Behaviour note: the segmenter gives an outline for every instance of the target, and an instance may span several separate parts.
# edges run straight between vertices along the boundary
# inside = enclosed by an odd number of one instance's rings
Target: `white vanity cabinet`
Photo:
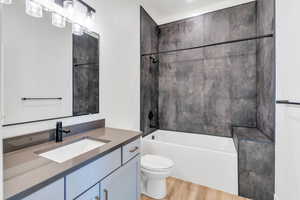
[[[90,163],[84,164],[76,170],[66,175],[57,181],[48,185],[21,200],[101,200],[139,200],[140,198],[140,139],[138,139],[128,143],[117,149],[112,151]]]
[[[64,178],[61,179],[49,185],[30,195],[23,199],[24,200],[60,200],[64,200]]]
[[[72,200],[74,199],[104,178],[115,170],[121,167],[121,148],[118,149],[102,157],[95,161],[84,166],[73,172],[65,177],[66,181],[66,200]]]
[[[124,165],[119,169],[109,176],[102,181],[101,182],[101,200],[139,200],[140,198],[140,178],[139,174],[140,170],[140,157],[138,154],[138,156],[134,158]]]
[[[86,192],[77,198],[75,199],[78,200],[100,200],[100,185],[99,183],[97,184],[91,188]]]

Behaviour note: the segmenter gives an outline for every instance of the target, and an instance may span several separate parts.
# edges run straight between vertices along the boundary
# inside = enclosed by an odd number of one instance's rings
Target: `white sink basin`
[[[39,154],[39,156],[43,157],[56,162],[58,163],[62,163],[73,158],[90,151],[94,149],[98,148],[106,144],[108,142],[104,142],[87,138],[75,142],[49,151]]]

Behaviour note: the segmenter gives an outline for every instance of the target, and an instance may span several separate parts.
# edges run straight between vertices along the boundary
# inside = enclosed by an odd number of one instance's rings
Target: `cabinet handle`
[[[140,148],[136,146],[137,147],[132,148],[134,149],[129,150],[130,153],[132,153],[138,150]]]
[[[105,200],[109,200],[108,197],[108,190],[106,189],[104,189],[105,196]]]

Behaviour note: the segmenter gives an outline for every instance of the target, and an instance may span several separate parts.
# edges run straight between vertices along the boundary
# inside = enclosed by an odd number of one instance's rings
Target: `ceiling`
[[[210,12],[228,7],[250,2],[256,0],[141,0],[141,3],[144,8],[159,25],[190,17],[205,13]]]

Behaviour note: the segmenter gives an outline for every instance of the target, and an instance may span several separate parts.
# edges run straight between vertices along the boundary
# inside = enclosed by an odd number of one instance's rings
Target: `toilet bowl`
[[[169,176],[174,165],[173,161],[167,158],[155,155],[144,155],[141,159],[142,184],[142,193],[152,198],[157,199],[161,199],[165,198],[167,194],[166,179]]]

